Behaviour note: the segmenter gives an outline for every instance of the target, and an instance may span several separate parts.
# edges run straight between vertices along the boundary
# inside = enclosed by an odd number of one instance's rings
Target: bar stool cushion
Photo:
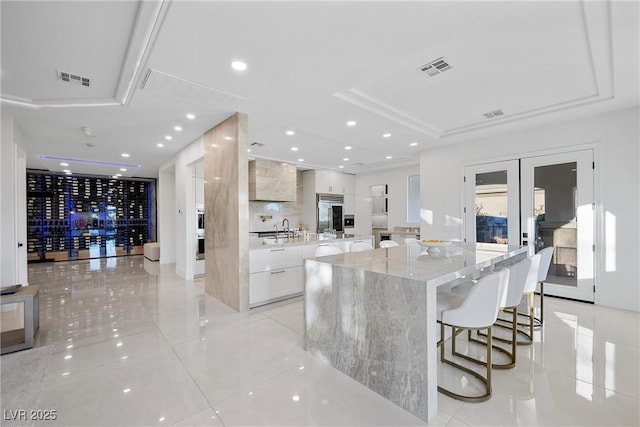
[[[340,248],[332,246],[318,246],[316,249],[315,253],[315,257],[319,257],[331,255],[342,254],[343,252]]]

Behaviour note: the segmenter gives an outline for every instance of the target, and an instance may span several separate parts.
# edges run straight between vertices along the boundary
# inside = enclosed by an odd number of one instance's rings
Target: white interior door
[[[479,243],[498,249],[502,247],[506,248],[507,244],[520,245],[519,167],[518,159],[465,167],[465,241]]]
[[[522,243],[529,245],[531,255],[544,247],[553,246],[554,252],[548,276],[543,290],[547,294],[587,301],[594,301],[594,188],[593,150],[583,150],[574,152],[541,156],[521,159],[521,183]]]

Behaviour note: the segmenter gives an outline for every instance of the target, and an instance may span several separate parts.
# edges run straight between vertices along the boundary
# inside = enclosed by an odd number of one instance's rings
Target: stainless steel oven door
[[[202,233],[197,236],[197,246],[196,259],[200,260],[205,258],[205,237]]]
[[[196,231],[199,235],[203,235],[205,231],[205,227],[204,210],[198,208],[197,213],[197,218]]]

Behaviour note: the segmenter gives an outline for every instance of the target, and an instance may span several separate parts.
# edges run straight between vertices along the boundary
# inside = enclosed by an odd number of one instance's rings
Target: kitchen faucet
[[[277,224],[274,224],[274,228],[275,232],[274,231],[275,241],[277,245],[278,243],[278,228]]]
[[[284,228],[284,229],[286,232],[287,239],[291,238],[290,237],[290,228],[289,221],[286,217],[285,219],[283,219],[282,225]],[[285,221],[287,225],[286,226],[285,228]]]

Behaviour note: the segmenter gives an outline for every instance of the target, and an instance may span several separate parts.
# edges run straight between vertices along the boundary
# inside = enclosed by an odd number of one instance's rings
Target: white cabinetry
[[[345,215],[349,214],[354,216],[355,212],[355,195],[351,194],[345,194],[344,197],[344,207],[343,211]]]
[[[292,247],[281,247],[269,249],[259,249],[250,251],[250,289],[249,306],[253,307],[281,298],[302,292],[303,288],[302,277],[302,249],[299,245]]]
[[[304,171],[304,175],[310,178],[305,180],[305,185],[311,185],[314,187],[309,189],[312,193],[333,194],[354,194],[355,190],[355,175],[326,171],[314,170]]]
[[[302,292],[302,267],[297,267],[285,268],[250,274],[250,308],[259,305],[298,293]]]

